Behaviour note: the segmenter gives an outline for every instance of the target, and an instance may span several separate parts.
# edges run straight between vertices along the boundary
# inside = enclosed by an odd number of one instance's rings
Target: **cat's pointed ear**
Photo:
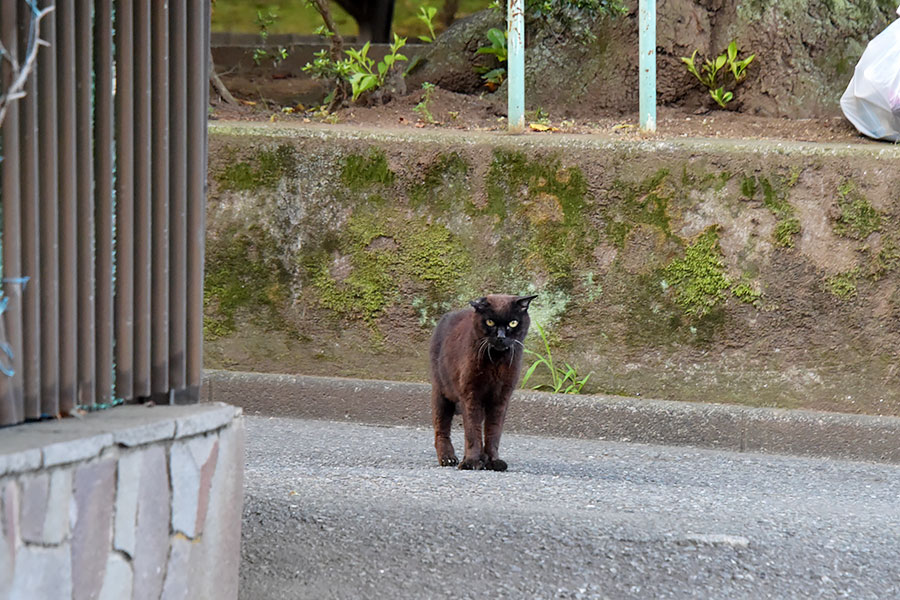
[[[483,312],[487,310],[490,306],[487,298],[483,297],[478,299],[470,301],[470,305],[478,312]]]
[[[530,296],[526,296],[517,298],[515,302],[517,307],[523,312],[527,311],[529,307],[531,301],[537,297],[537,295],[532,295]]]

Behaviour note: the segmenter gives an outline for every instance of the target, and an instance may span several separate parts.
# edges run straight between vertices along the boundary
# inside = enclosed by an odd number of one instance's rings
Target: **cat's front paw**
[[[508,466],[506,462],[498,458],[499,459],[489,459],[485,462],[484,469],[488,470],[499,471],[506,471]]]
[[[451,454],[443,456],[439,458],[440,465],[443,467],[454,466],[458,465],[459,461],[455,454]]]
[[[461,470],[482,470],[485,468],[485,464],[481,458],[471,458],[465,457],[459,464],[458,468]]]

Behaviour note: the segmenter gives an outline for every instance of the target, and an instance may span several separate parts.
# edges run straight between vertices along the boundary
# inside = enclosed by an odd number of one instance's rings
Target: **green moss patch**
[[[732,284],[725,274],[723,256],[719,244],[716,226],[708,228],[691,244],[687,247],[683,258],[674,260],[664,268],[665,280],[674,293],[674,301],[689,315],[702,317],[727,298],[725,292]]]
[[[799,170],[786,180],[776,175],[771,178],[763,177],[746,176],[742,178],[740,188],[743,196],[751,200],[755,199],[757,192],[761,192],[763,204],[777,219],[773,234],[773,242],[778,246],[786,248],[794,248],[796,236],[801,232],[800,220],[795,216],[795,211],[792,205],[787,201],[787,191],[795,184],[799,177]]]
[[[529,159],[524,153],[499,149],[494,151],[486,182],[487,204],[479,209],[470,203],[469,214],[494,216],[495,227],[509,226],[508,236],[528,239],[526,254],[520,259],[535,270],[545,271],[553,286],[570,288],[574,283],[574,270],[579,258],[587,255],[589,235],[586,215],[588,204],[586,179],[578,167],[564,167],[559,158],[554,156]],[[506,224],[511,217],[514,222]]]
[[[701,191],[712,190],[716,192],[722,191],[734,175],[728,171],[716,172],[703,172],[699,173],[688,169],[686,164],[682,172],[682,187]]]
[[[882,238],[880,250],[876,253],[867,248],[865,252],[870,256],[866,266],[866,275],[876,281],[896,270],[900,265],[900,246],[897,241],[895,235],[888,233]]]
[[[661,169],[652,176],[636,184],[615,180],[614,185],[620,198],[605,209],[607,223],[605,231],[608,238],[617,248],[624,248],[627,236],[637,224],[647,224],[657,227],[668,237],[672,237],[668,209],[673,193],[668,183],[669,173],[668,169]]]
[[[467,181],[469,170],[469,164],[456,152],[439,155],[436,160],[425,169],[423,182],[413,185],[410,191],[410,201],[413,207],[429,206],[441,211],[450,211],[455,204],[462,204],[470,196]]]
[[[470,258],[460,241],[442,225],[430,224],[423,220],[409,221],[367,213],[357,213],[352,216],[344,232],[340,234],[335,254],[320,251],[301,259],[302,266],[321,306],[334,312],[343,318],[363,321],[373,326],[388,304],[398,297],[401,287],[407,284],[420,289],[429,298],[438,298],[453,292],[464,274],[470,270]],[[334,268],[336,255],[345,264],[339,269]]]
[[[416,223],[408,230],[398,235],[399,242],[398,271],[409,279],[425,282],[438,294],[443,295],[453,290],[470,267],[469,256],[457,238],[447,229],[440,225],[421,222]]]
[[[841,212],[834,225],[834,231],[839,235],[858,240],[863,240],[876,231],[880,230],[882,226],[882,216],[855,187],[852,182],[847,181],[840,186],[838,192],[838,205]]]
[[[236,329],[235,315],[242,310],[257,318],[269,315],[273,321],[277,319],[277,309],[288,299],[290,277],[280,260],[276,258],[279,254],[274,240],[258,226],[252,226],[247,229],[233,227],[207,241],[204,298],[205,311],[204,328],[206,336],[212,339],[233,333]]]
[[[744,303],[756,306],[761,299],[762,293],[756,290],[750,281],[742,279],[731,287],[731,294],[738,300]]]
[[[860,268],[855,268],[851,270],[843,273],[839,273],[830,277],[826,278],[826,287],[835,296],[843,300],[848,300],[856,297],[858,293],[857,284],[860,273]]]
[[[246,191],[275,188],[282,179],[295,176],[297,169],[297,152],[291,144],[282,144],[272,150],[258,150],[249,161],[242,161],[230,164],[218,174],[217,181],[223,190]]]
[[[341,182],[352,191],[363,191],[375,186],[392,186],[396,179],[396,175],[390,168],[383,150],[376,148],[372,148],[367,155],[352,154],[345,158],[341,173]]]

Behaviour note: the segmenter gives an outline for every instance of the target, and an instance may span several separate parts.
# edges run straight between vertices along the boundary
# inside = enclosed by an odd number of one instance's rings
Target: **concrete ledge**
[[[170,406],[148,406],[129,405],[89,414],[81,419],[51,420],[25,424],[5,429],[0,437],[0,476],[86,460],[100,455],[103,450],[114,445],[132,447],[214,431],[231,423],[241,413],[234,406],[204,403],[192,405]]]
[[[731,450],[900,463],[900,418],[746,407],[714,404],[698,404],[604,396],[561,395],[533,392],[517,392],[509,409],[506,431],[554,436],[599,439],[655,444],[682,445]],[[204,384],[206,399],[242,406],[246,413],[393,425],[430,426],[430,384],[219,371],[207,371]]]

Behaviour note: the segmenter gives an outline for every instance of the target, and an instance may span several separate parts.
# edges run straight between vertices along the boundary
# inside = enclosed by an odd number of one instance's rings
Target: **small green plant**
[[[740,60],[738,58],[739,48],[734,40],[728,46],[725,52],[719,55],[713,60],[706,59],[699,69],[697,65],[697,56],[700,50],[695,50],[690,57],[680,57],[690,74],[694,75],[708,90],[711,96],[716,103],[723,108],[734,98],[733,92],[725,89],[725,84],[720,84],[719,77],[721,72],[726,71],[731,73],[733,80],[729,85],[734,86],[746,79],[748,66],[755,58],[755,54]]]
[[[551,378],[551,384],[540,384],[530,389],[551,391],[555,393],[576,394],[580,392],[590,377],[592,372],[580,379],[575,368],[568,363],[564,363],[565,370],[554,364],[548,338],[543,328],[536,321],[534,325],[540,335],[546,356],[528,349],[524,349],[525,353],[535,357],[535,361],[530,366],[523,377],[522,386],[525,387],[539,366],[544,365],[549,371]]]
[[[406,38],[401,38],[394,34],[394,40],[390,47],[390,51],[382,60],[377,62],[368,55],[371,43],[367,42],[360,50],[352,49],[344,50],[348,58],[341,60],[334,60],[326,49],[315,53],[313,62],[305,65],[302,70],[311,73],[315,78],[343,80],[350,84],[353,101],[357,100],[363,93],[375,90],[383,86],[390,71],[396,62],[408,60],[406,56],[398,52],[406,43]],[[326,100],[326,104],[330,103],[329,96]]]
[[[429,35],[422,35],[418,36],[420,40],[429,43],[433,43],[436,37],[436,34],[433,25],[433,21],[437,13],[437,8],[430,6],[421,6],[417,18],[425,24],[429,31]]]
[[[506,77],[506,67],[501,65],[507,62],[508,57],[507,38],[507,32],[497,28],[492,28],[487,31],[486,36],[491,45],[481,47],[476,50],[476,54],[487,54],[495,56],[501,66],[491,69],[487,67],[479,67],[478,70],[481,73],[486,85],[493,90],[501,84]]]
[[[538,107],[534,113],[534,119],[531,121],[538,124],[549,126],[551,124],[549,112],[545,111],[542,107]]]
[[[396,62],[409,60],[398,51],[406,44],[406,38],[400,38],[395,32],[393,41],[390,46],[390,51],[378,64],[367,55],[371,45],[368,41],[361,50],[349,49],[344,52],[348,55],[348,69],[349,75],[347,79],[351,85],[353,101],[357,100],[361,94],[377,89],[384,85],[387,76],[390,70]]]
[[[282,47],[267,50],[265,46],[268,40],[270,27],[278,21],[278,13],[274,9],[270,8],[265,12],[258,10],[255,22],[259,30],[260,45],[253,52],[253,60],[258,65],[267,57],[271,58],[273,66],[276,66],[288,57],[288,52],[286,48]]]
[[[423,92],[422,100],[415,106],[413,110],[418,113],[430,124],[435,124],[436,122],[428,107],[436,86],[428,81],[422,84]]]
[[[301,69],[305,72],[310,73],[312,77],[319,79],[338,79],[345,80],[349,77],[350,71],[350,66],[348,60],[332,60],[329,50],[323,49],[314,53],[314,59],[312,63],[308,63]]]

